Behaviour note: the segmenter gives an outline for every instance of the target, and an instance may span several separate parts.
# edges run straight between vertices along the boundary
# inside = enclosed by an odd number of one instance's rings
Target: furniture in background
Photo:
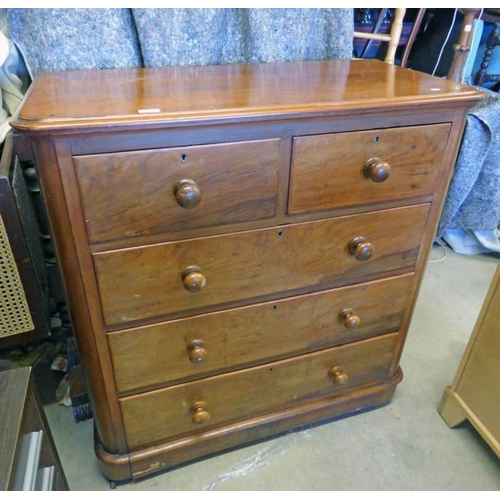
[[[488,16],[487,19],[494,24],[493,30],[488,36],[486,44],[486,50],[483,56],[480,68],[474,78],[474,83],[477,85],[484,85],[485,83],[496,82],[500,82],[500,74],[489,74],[487,70],[489,66],[491,57],[494,49],[500,45],[500,9],[484,9],[485,13],[485,17]]]
[[[31,191],[38,190],[35,169],[23,169],[18,156],[14,153],[13,138],[10,132],[6,137],[0,164],[0,348],[15,345],[50,336],[50,312],[49,281],[46,260],[42,246],[42,234],[36,212]]]
[[[461,28],[458,42],[453,45],[454,54],[451,65],[446,76],[450,80],[462,83],[464,78],[464,72],[471,48],[473,35],[473,21],[480,13],[482,9],[478,8],[464,8],[463,10],[464,17]]]
[[[46,73],[39,76],[11,125],[32,144],[67,290],[72,319],[88,379],[95,420],[96,453],[104,475],[114,481],[136,479],[196,458],[283,432],[288,429],[388,403],[402,375],[399,362],[418,291],[461,138],[468,108],[481,97],[478,90],[372,60],[237,65]]]
[[[500,457],[500,392],[499,388],[500,372],[500,266],[498,266],[480,313],[476,322],[475,327],[451,386],[446,387],[439,408],[439,412],[445,421],[450,427],[454,427],[467,420],[472,424],[496,454]]]
[[[500,192],[497,188],[500,182],[500,164],[498,160],[500,153],[500,123],[498,119],[500,111],[500,95],[485,88],[483,99],[469,112],[464,136],[438,229],[436,238],[439,243],[447,242],[455,252],[467,255],[482,253],[500,253]],[[473,64],[467,61],[473,41],[474,19],[480,15],[484,17],[483,9],[457,9],[463,11],[464,16],[457,42],[454,46],[454,55],[447,78],[462,84],[466,73],[471,75]]]
[[[0,372],[0,491],[33,491],[68,490],[68,486],[43,409],[40,403],[32,378],[30,368],[21,368]]]
[[[403,20],[406,10],[405,8],[396,8],[394,11],[394,18],[391,24],[390,31],[389,33],[380,33],[379,30],[383,20],[387,12],[387,9],[382,9],[376,22],[373,31],[369,32],[361,31],[354,31],[353,35],[354,39],[366,39],[370,41],[376,40],[376,41],[388,43],[388,48],[385,57],[385,61],[389,64],[394,64],[396,51],[400,40],[403,27]],[[364,49],[361,58],[369,47],[369,42]]]
[[[360,58],[367,58],[374,57],[378,54],[377,50],[381,42],[388,43],[388,47],[385,53],[381,52],[385,61],[391,64],[397,64],[402,67],[406,67],[410,53],[417,35],[421,27],[427,8],[416,9],[415,19],[406,22],[405,19],[408,9],[395,8],[397,9],[381,8],[383,9],[354,9],[357,11],[377,11],[377,19],[373,22],[370,16],[369,23],[365,20],[356,22],[356,17],[355,15],[354,38],[354,54]],[[401,57],[399,59],[395,51],[401,46],[404,46]],[[388,20],[389,14],[392,14],[392,20]],[[361,40],[367,40],[364,44],[360,44]]]

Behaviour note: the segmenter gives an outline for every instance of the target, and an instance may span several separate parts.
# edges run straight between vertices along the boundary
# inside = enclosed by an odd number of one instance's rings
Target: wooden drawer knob
[[[192,293],[196,293],[201,291],[206,285],[206,278],[201,272],[200,268],[194,266],[190,266],[183,272],[182,277],[183,283],[186,290]]]
[[[391,172],[391,168],[389,163],[385,162],[378,158],[372,158],[365,163],[364,169],[364,173],[365,177],[369,178],[376,183],[380,183],[386,181],[389,177]]]
[[[192,422],[199,425],[207,423],[210,419],[210,414],[206,408],[207,406],[205,402],[196,402],[191,406],[192,416]]]
[[[351,254],[355,256],[358,261],[364,261],[368,260],[372,257],[374,250],[373,245],[367,241],[365,237],[355,237],[349,244],[349,250]]]
[[[338,366],[334,366],[330,371],[329,374],[333,379],[334,384],[337,385],[343,386],[348,384],[349,380],[349,376],[345,373],[342,367]]]
[[[208,352],[202,340],[194,340],[189,343],[188,348],[188,353],[190,361],[194,364],[198,364],[204,362],[208,356]]]
[[[357,328],[360,324],[360,318],[356,315],[354,313],[352,309],[347,308],[343,310],[342,310],[340,314],[340,317],[344,324],[345,328],[350,329]]]
[[[174,189],[174,194],[179,205],[184,208],[189,209],[196,207],[200,203],[201,199],[201,193],[195,181],[188,179],[186,180],[182,180],[178,183]]]

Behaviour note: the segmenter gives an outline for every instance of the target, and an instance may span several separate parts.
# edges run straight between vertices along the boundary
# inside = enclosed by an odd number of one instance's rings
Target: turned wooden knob
[[[183,272],[182,277],[183,283],[186,290],[192,293],[196,293],[201,291],[206,285],[206,278],[201,272],[200,268],[194,266],[190,266]]]
[[[364,261],[368,260],[372,257],[374,250],[373,245],[367,241],[365,237],[355,237],[349,244],[349,250],[351,254],[355,256],[358,261]]]
[[[389,177],[391,172],[391,168],[389,163],[385,162],[378,158],[372,158],[365,163],[364,170],[364,175],[369,178],[374,182],[379,183],[386,181]]]
[[[192,419],[193,423],[198,424],[202,424],[207,423],[210,419],[210,414],[206,408],[207,406],[205,402],[195,402],[191,407],[192,415]]]
[[[349,380],[349,376],[344,372],[343,368],[339,366],[335,366],[330,370],[329,374],[333,379],[334,384],[343,386],[348,384]]]
[[[357,328],[360,324],[360,318],[356,315],[354,313],[352,309],[346,308],[339,315],[344,324],[345,328],[350,329]]]
[[[208,351],[205,347],[204,342],[200,340],[194,340],[189,343],[188,348],[188,353],[190,361],[195,364],[201,363],[205,361],[208,355]]]
[[[176,198],[177,203],[182,207],[188,209],[194,208],[200,203],[201,199],[201,193],[195,181],[189,179],[185,180],[181,180],[174,189],[174,194]]]

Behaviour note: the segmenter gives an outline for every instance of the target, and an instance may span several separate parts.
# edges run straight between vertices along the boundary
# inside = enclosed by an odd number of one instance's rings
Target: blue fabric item
[[[41,71],[57,71],[138,67],[142,66],[142,58],[131,11],[127,9],[84,9],[80,8],[52,9],[26,8],[28,9],[8,9],[7,16],[11,36],[22,55],[32,79]]]
[[[487,253],[494,253],[500,255],[500,231],[496,230],[488,231],[469,231],[461,229],[449,229],[444,231],[442,239],[446,243],[457,253],[465,255],[471,255]]]

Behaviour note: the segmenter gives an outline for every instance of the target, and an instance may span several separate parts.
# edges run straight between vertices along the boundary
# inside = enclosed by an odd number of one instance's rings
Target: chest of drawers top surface
[[[72,128],[94,129],[114,123],[118,125],[172,124],[234,121],[242,118],[246,121],[272,116],[285,118],[396,106],[420,106],[427,103],[447,105],[450,101],[467,103],[478,99],[479,93],[470,87],[372,60],[279,63],[193,67],[101,70],[41,74],[31,88],[28,98],[12,123],[15,128],[26,131],[61,130]]]

